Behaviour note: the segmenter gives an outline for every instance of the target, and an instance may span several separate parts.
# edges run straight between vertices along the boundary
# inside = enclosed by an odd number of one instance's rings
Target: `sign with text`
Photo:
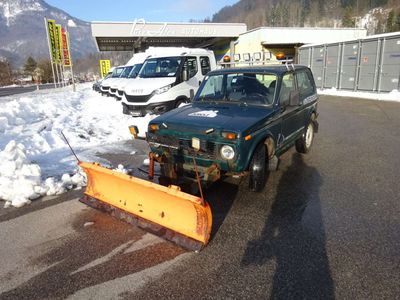
[[[64,28],[61,28],[61,45],[63,57],[63,62],[64,66],[72,67],[72,62],[70,57],[69,40],[68,32],[65,31]]]
[[[57,50],[55,34],[56,30],[56,25],[55,20],[49,20],[51,19],[47,20],[47,26],[49,41],[52,59],[54,64],[55,63],[57,62]]]
[[[61,25],[57,24],[55,26],[55,30],[54,37],[55,35],[56,53],[56,63],[61,64],[63,60],[62,55],[62,51],[61,42],[62,44],[61,37]]]
[[[106,76],[110,69],[110,60],[100,60],[100,64],[101,76],[103,78]]]

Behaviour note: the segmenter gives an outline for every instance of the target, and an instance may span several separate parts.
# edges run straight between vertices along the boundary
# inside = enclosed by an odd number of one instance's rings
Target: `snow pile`
[[[125,168],[122,164],[119,164],[117,168],[116,168],[112,170],[125,174],[129,173],[128,172],[127,168],[126,170]]]
[[[132,138],[128,129],[129,125],[137,125],[142,136],[147,132],[148,122],[155,117],[150,115],[140,118],[134,118],[122,114],[122,104],[111,98],[106,98],[91,90],[90,84],[81,85],[77,93],[72,93],[69,88],[53,90],[36,91],[28,94],[0,98],[0,200],[7,201],[6,205],[21,206],[40,196],[59,194],[71,188],[84,186],[85,178],[81,171],[77,171],[76,159],[71,153],[60,133],[62,131],[81,160],[102,162],[97,156],[98,152],[106,151],[111,152],[115,151],[121,147],[122,142]],[[119,166],[117,171],[126,172],[125,167]]]
[[[85,186],[86,178],[80,171],[71,177],[67,174],[64,174],[58,183],[53,177],[49,178],[42,182],[40,166],[32,163],[27,160],[25,147],[21,144],[17,144],[14,140],[7,144],[4,150],[0,152],[0,198],[6,201],[5,207],[11,206],[20,207],[31,202],[30,201],[44,195],[53,195],[60,194],[69,189]]]
[[[345,97],[352,97],[368,99],[379,100],[392,101],[396,101],[400,102],[400,92],[397,90],[393,90],[389,93],[380,93],[366,92],[362,92],[358,91],[358,92],[342,90],[337,90],[336,88],[333,88],[329,89],[318,89],[318,94],[325,95],[331,95]]]

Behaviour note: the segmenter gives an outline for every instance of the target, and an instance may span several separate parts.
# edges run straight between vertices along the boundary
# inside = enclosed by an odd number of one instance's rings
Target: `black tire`
[[[256,147],[254,153],[250,163],[249,170],[249,189],[254,192],[258,192],[262,191],[266,184],[267,172],[266,150],[266,146],[262,143]]]
[[[177,101],[176,99],[175,108],[178,108],[182,103],[186,103],[188,102],[184,99],[178,99]]]
[[[310,150],[314,139],[315,131],[314,124],[312,120],[311,120],[309,124],[307,126],[301,137],[295,142],[295,147],[297,152],[304,154],[308,153]]]
[[[124,104],[122,104],[122,108],[124,108],[122,110],[123,114],[124,114],[128,115],[129,113],[129,111],[126,105]]]

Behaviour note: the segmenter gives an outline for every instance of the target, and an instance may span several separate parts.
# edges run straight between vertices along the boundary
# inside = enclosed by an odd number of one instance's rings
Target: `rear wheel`
[[[297,140],[296,141],[295,145],[296,149],[297,152],[302,153],[304,154],[309,152],[311,148],[313,142],[314,136],[314,125],[312,121],[310,121],[305,131],[301,137]]]
[[[256,148],[253,154],[252,160],[251,160],[249,168],[249,188],[251,191],[258,192],[262,191],[265,185],[266,181],[266,174],[267,170],[266,166],[266,146],[261,143]]]

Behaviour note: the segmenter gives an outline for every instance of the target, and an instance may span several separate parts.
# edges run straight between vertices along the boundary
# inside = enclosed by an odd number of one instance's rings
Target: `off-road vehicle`
[[[146,138],[151,149],[151,156],[160,163],[162,176],[177,182],[181,179],[195,179],[197,171],[203,183],[210,183],[226,176],[249,175],[249,188],[253,191],[261,191],[265,185],[267,170],[276,168],[279,156],[293,146],[301,153],[309,152],[318,129],[317,116],[317,106],[318,98],[313,77],[309,68],[299,65],[284,64],[233,68],[226,68],[209,72],[189,105],[172,110],[150,121]]]

